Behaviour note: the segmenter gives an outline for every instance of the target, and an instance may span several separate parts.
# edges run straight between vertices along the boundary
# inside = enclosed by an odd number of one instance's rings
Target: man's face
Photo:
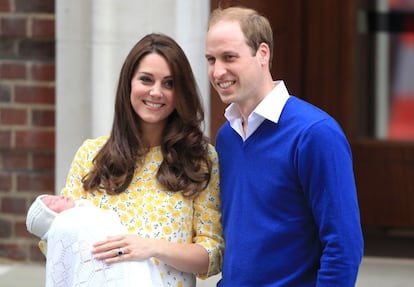
[[[261,66],[260,60],[247,44],[243,33],[238,22],[232,21],[220,21],[210,27],[207,34],[206,47],[206,58],[208,62],[208,73],[211,84],[220,96],[221,100],[225,103],[235,103],[241,106],[246,105],[250,99],[254,98],[260,88]]]

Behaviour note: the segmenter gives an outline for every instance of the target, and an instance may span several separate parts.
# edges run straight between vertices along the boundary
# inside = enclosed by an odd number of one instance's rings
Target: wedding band
[[[117,256],[122,256],[124,253],[122,249],[120,247],[117,252]]]

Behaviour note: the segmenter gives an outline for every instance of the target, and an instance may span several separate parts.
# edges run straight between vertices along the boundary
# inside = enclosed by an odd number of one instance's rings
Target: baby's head
[[[27,230],[31,233],[41,238],[45,236],[48,230],[57,214],[67,209],[74,207],[75,203],[73,199],[69,197],[52,195],[39,195],[35,200],[30,207],[27,214],[26,223]]]

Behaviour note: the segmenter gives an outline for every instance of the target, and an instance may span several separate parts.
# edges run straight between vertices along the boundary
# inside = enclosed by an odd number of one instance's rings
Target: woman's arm
[[[92,253],[95,254],[95,259],[104,260],[109,264],[124,261],[132,261],[136,260],[141,261],[149,258],[154,257],[173,267],[178,270],[189,273],[200,274],[206,274],[208,270],[209,258],[207,250],[199,244],[189,244],[175,243],[164,240],[139,237],[138,235],[128,234],[127,235],[113,236],[105,240],[97,242],[94,246]],[[118,256],[118,250],[122,250],[123,254]]]

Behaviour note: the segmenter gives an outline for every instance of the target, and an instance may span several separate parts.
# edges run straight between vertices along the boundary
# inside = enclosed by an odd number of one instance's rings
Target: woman
[[[114,119],[111,134],[91,140],[86,140],[76,153],[62,194],[77,199],[88,199],[101,209],[111,209],[117,212],[129,234],[111,237],[94,245],[95,258],[103,260],[110,264],[122,261],[152,259],[159,266],[164,286],[195,286],[195,275],[204,278],[220,272],[223,248],[219,192],[217,153],[204,136],[200,126],[204,117],[198,90],[191,67],[183,51],[175,41],[167,36],[158,34],[150,34],[141,39],[131,50],[122,67],[116,94]]]

